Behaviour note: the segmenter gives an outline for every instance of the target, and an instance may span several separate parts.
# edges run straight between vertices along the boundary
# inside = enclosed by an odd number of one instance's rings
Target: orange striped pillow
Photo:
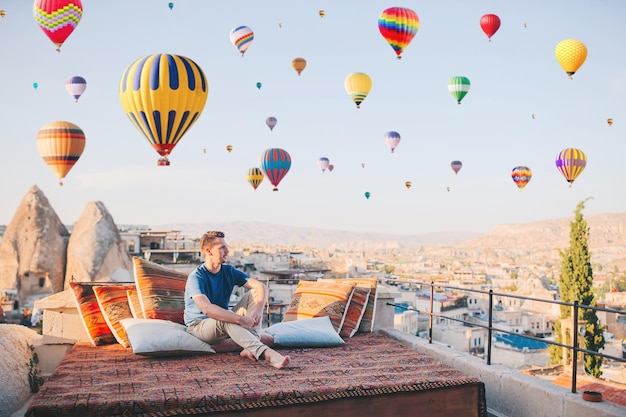
[[[335,279],[319,278],[318,281],[329,282],[348,282],[361,287],[369,286],[371,290],[364,313],[358,328],[358,332],[373,332],[373,324],[375,316],[375,310],[377,299],[377,286],[378,278],[353,278]]]
[[[355,286],[353,294],[347,309],[344,322],[339,335],[344,338],[352,337],[357,331],[365,312],[371,290],[370,286],[362,287],[358,285]]]
[[[127,290],[134,290],[135,286],[133,283],[129,285],[118,285],[96,286],[93,287],[97,302],[108,326],[118,343],[125,347],[129,347],[128,339],[125,331],[120,322],[120,320],[127,318],[133,318],[128,301]]]
[[[93,288],[95,284],[70,282],[70,287],[88,337],[91,343],[96,346],[115,343],[116,341],[100,309]]]
[[[159,265],[141,258],[133,257],[135,282],[142,311],[146,319],[159,319],[172,321],[177,323],[184,324],[183,313],[184,315],[184,297],[185,287],[188,275]]]
[[[286,322],[317,317],[329,316],[335,330],[339,333],[343,324],[348,305],[354,288],[351,284],[300,281],[295,290],[289,306],[283,317],[283,322]]]
[[[127,290],[127,296],[130,309],[133,318],[138,318],[142,319],[145,318],[142,311],[140,302],[138,294],[136,290],[136,285],[131,289]]]

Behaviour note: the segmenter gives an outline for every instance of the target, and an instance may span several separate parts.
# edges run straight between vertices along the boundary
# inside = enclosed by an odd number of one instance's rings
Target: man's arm
[[[251,309],[247,312],[247,316],[253,318],[255,325],[259,324],[262,319],[266,303],[268,299],[269,293],[267,286],[261,282],[253,278],[249,278],[247,282],[243,287],[249,290],[254,290],[254,303]]]
[[[255,325],[252,318],[241,316],[234,313],[210,302],[207,296],[203,294],[197,294],[191,297],[197,306],[205,315],[218,321],[233,323],[237,324],[245,328],[251,329]]]

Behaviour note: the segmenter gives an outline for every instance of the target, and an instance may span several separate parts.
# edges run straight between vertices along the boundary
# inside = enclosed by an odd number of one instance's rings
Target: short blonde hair
[[[200,248],[202,252],[204,252],[206,248],[211,246],[216,239],[225,237],[224,233],[220,231],[209,231],[205,233],[204,233],[200,240]]]

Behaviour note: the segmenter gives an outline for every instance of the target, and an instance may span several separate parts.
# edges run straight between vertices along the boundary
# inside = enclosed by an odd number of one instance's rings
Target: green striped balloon
[[[470,81],[467,77],[461,76],[453,76],[448,82],[448,89],[452,96],[457,100],[458,104],[461,104],[461,100],[466,96],[469,91],[470,87]]]

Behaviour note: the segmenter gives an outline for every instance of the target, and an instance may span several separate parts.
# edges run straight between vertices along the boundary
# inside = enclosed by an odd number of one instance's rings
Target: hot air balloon
[[[412,182],[410,181],[406,181],[405,183],[405,187],[408,189],[410,189],[412,185]]]
[[[361,164],[362,168],[365,168],[365,165],[367,164],[363,163]]]
[[[388,148],[390,149],[391,153],[394,153],[395,149],[398,145],[401,139],[401,137],[399,133],[394,131],[389,131],[384,134],[384,141]]]
[[[6,11],[4,10],[0,10],[0,17],[5,17],[6,15]]]
[[[183,136],[197,120],[205,105],[208,95],[208,82],[202,69],[191,59],[178,55],[154,54],[137,59],[124,70],[120,81],[119,94],[122,107],[133,124],[144,136],[161,157],[156,164],[160,166],[169,165],[168,157]]]
[[[531,114],[532,119],[535,119],[536,117],[536,115],[535,114]]]
[[[325,11],[323,10],[319,10],[319,16],[323,18],[325,15]]]
[[[557,168],[565,178],[570,185],[571,186],[575,180],[585,168],[587,159],[582,150],[575,148],[565,148],[556,156],[556,166]]]
[[[291,158],[288,152],[280,148],[269,148],[261,155],[260,164],[260,168],[264,175],[269,179],[270,183],[274,186],[273,191],[278,191],[278,185],[290,169],[291,163]]]
[[[328,169],[331,173],[334,169],[334,165],[333,164],[329,164],[328,167]]]
[[[167,6],[171,9],[169,10],[172,10],[174,6],[174,4],[175,3],[171,2],[167,4],[169,5]]]
[[[525,166],[518,166],[512,169],[511,177],[520,190],[524,188],[532,178],[532,173],[531,169]]]
[[[254,167],[247,170],[246,179],[254,189],[255,191],[257,188],[263,180],[264,176],[260,168],[256,167]]]
[[[571,39],[567,40],[564,40],[558,43],[555,50],[556,57],[560,65],[570,78],[575,74],[585,61],[587,56],[587,48],[581,41]]]
[[[257,89],[258,89],[260,90],[262,86],[262,83],[261,82],[257,82],[256,85]]]
[[[614,125],[613,124],[613,120],[614,119],[611,118],[607,119],[607,124],[610,126]]]
[[[37,90],[38,86],[38,83],[36,82],[35,81],[32,85],[35,90]]]
[[[57,46],[56,50],[60,53],[60,48],[79,23],[81,19],[83,11],[81,0],[35,0],[33,8],[34,17],[40,27],[49,39]]]
[[[305,68],[307,63],[305,59],[303,58],[294,58],[292,61],[292,65],[293,69],[298,73],[299,77]]]
[[[227,152],[230,153],[232,152],[233,148],[233,146],[231,145],[227,145],[226,148]]]
[[[384,10],[380,15],[378,21],[378,27],[381,34],[395,52],[398,59],[401,59],[401,55],[406,48],[413,39],[419,28],[419,19],[417,14],[411,9],[400,7],[392,7]]]
[[[455,160],[450,163],[452,170],[456,173],[454,174],[458,174],[458,173],[462,167],[462,162],[457,160]]]
[[[457,101],[460,106],[462,100],[466,96],[469,91],[470,87],[470,80],[463,76],[452,76],[448,82],[448,90]]]
[[[352,73],[347,76],[344,82],[345,88],[348,94],[352,99],[356,105],[357,108],[360,108],[360,105],[366,97],[370,91],[372,86],[372,82],[370,77],[364,73]]]
[[[277,123],[277,119],[275,117],[271,116],[266,118],[266,124],[270,129],[272,132],[273,130]]]
[[[50,169],[55,173],[59,180],[59,185],[63,185],[62,181],[78,160],[82,154],[85,147],[85,135],[81,128],[72,123],[64,121],[56,121],[47,124],[40,129],[36,137],[36,142],[37,148],[41,156]]]
[[[369,199],[371,195],[370,192],[365,192],[364,195],[366,198],[367,199]]]
[[[86,81],[83,77],[77,76],[73,76],[68,79],[65,84],[67,90],[74,98],[77,103],[78,100],[84,92],[86,88]]]
[[[326,157],[320,157],[317,162],[318,167],[324,172],[329,167],[330,163],[328,158]]]
[[[491,41],[491,37],[496,33],[499,28],[501,23],[500,19],[497,15],[493,14],[486,14],[481,17],[480,21],[480,25],[484,33],[487,35],[489,42]]]
[[[230,39],[232,43],[240,52],[243,58],[245,53],[251,44],[254,38],[254,33],[249,27],[245,26],[240,26],[231,30],[230,35]]]

